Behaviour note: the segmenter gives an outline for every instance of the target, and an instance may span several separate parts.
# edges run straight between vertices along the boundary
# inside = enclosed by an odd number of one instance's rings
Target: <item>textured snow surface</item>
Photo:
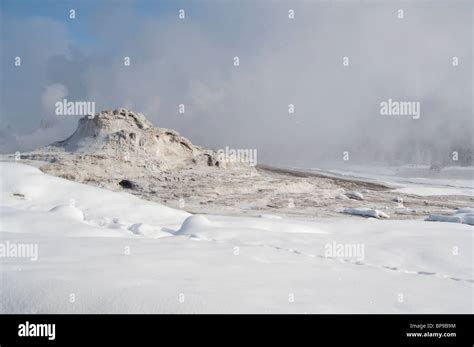
[[[259,218],[206,215],[194,215],[140,199],[126,193],[113,192],[49,176],[32,167],[16,163],[0,163],[1,186],[0,225],[2,245],[38,244],[38,261],[12,256],[0,258],[0,313],[239,313],[246,312],[267,313],[473,313],[472,226],[460,223],[429,223],[422,220],[390,220],[370,218],[353,218],[347,216],[301,220],[264,215]],[[328,249],[335,251],[340,246],[358,245],[364,251],[356,257],[350,254],[328,253]],[[461,209],[459,213],[469,214],[473,211]]]

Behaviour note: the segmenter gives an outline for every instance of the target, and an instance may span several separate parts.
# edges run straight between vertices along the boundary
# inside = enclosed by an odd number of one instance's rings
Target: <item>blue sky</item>
[[[93,0],[0,0],[2,15],[5,20],[26,19],[24,18],[38,17],[49,18],[53,20],[66,25],[68,30],[68,36],[75,44],[85,46],[97,44],[97,42],[94,38],[94,33],[89,28],[89,18],[99,18],[113,12],[117,6],[135,14],[138,18],[148,16],[152,16],[158,20],[160,17],[170,15],[185,6],[187,11],[193,11],[196,7],[196,2],[185,1],[162,0],[157,1],[149,0],[105,0],[101,1]],[[67,15],[72,8],[76,11],[76,19],[71,22]],[[72,22],[74,25],[67,25]],[[103,12],[103,16],[98,14]]]

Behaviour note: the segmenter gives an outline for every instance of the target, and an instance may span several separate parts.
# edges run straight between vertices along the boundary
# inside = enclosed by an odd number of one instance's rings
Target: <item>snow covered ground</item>
[[[351,166],[347,165],[339,169],[314,168],[313,171],[322,173],[337,177],[371,180],[371,181],[385,184],[397,188],[396,191],[407,194],[428,195],[463,195],[474,196],[474,167],[449,167],[439,170],[432,170],[426,166],[374,167],[376,166]]]
[[[260,218],[205,215],[194,215],[140,199],[126,193],[113,192],[47,175],[32,167],[17,163],[0,163],[1,190],[0,223],[1,238],[0,249],[1,313],[242,313],[473,313],[473,227],[467,224],[432,222],[417,220],[392,220],[344,216],[305,221],[264,214]],[[37,245],[37,259],[31,254],[21,245]]]

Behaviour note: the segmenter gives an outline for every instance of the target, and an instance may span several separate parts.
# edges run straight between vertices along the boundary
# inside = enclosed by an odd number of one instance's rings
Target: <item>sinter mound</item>
[[[101,112],[92,117],[81,117],[76,131],[68,138],[32,152],[21,154],[21,159],[40,168],[44,172],[67,179],[116,191],[125,191],[143,198],[165,204],[171,207],[184,209],[190,212],[235,215],[257,215],[270,213],[307,218],[338,215],[350,218],[340,213],[346,208],[375,208],[384,211],[393,218],[418,218],[429,213],[451,213],[456,206],[465,206],[468,198],[463,196],[449,198],[441,196],[425,197],[403,194],[396,194],[403,198],[404,204],[402,208],[392,201],[394,196],[389,187],[375,183],[328,177],[319,174],[268,167],[254,167],[247,163],[224,160],[217,151],[196,146],[173,130],[154,127],[142,114],[123,109]],[[364,200],[339,198],[350,191],[363,192]]]

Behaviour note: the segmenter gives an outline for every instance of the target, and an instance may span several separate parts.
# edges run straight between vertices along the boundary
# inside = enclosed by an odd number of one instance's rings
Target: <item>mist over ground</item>
[[[74,131],[79,117],[55,115],[55,103],[65,98],[71,101],[91,101],[96,103],[96,111],[125,107],[144,114],[157,126],[175,129],[198,145],[215,148],[257,149],[259,163],[282,165],[315,166],[321,163],[342,162],[346,151],[351,163],[395,165],[404,164],[472,165],[473,142],[472,85],[473,8],[470,2],[341,2],[333,3],[310,1],[274,2],[268,1],[246,2],[190,1],[153,3],[149,1],[65,2],[46,1],[48,7],[35,1],[1,1],[1,93],[0,148],[3,153],[29,150],[67,137]],[[380,104],[389,100],[420,103],[419,119],[409,115],[381,115]],[[459,153],[459,161],[452,161],[453,150]],[[76,19],[69,19],[70,8],[75,10]],[[185,9],[185,19],[179,19],[179,9]],[[15,66],[15,57],[21,57],[21,66]],[[130,57],[130,66],[124,66],[124,57]],[[180,114],[177,107],[185,104],[185,112]],[[239,66],[234,66],[234,57],[239,57]],[[294,10],[294,19],[289,18],[289,10]],[[289,104],[294,105],[294,113],[289,113]],[[458,65],[453,67],[453,57],[457,57]]]

